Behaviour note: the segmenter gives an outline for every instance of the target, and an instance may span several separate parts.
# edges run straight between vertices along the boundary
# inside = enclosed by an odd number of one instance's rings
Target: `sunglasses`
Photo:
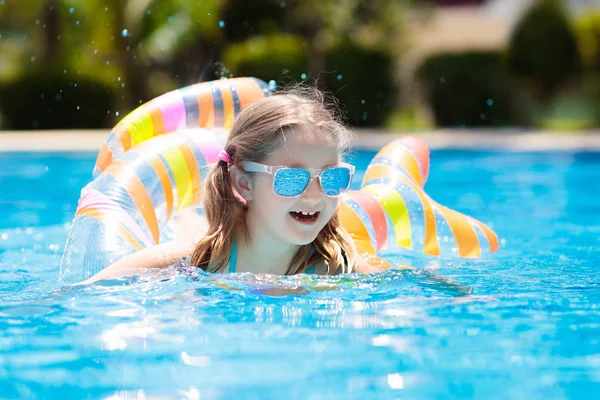
[[[276,166],[269,166],[253,162],[245,161],[240,164],[246,172],[253,172],[266,173],[274,176],[273,181],[273,189],[276,194],[285,197],[296,197],[301,195],[306,191],[314,177],[318,177],[323,191],[327,196],[336,197],[348,190],[355,170],[353,165],[343,163],[338,165],[322,169],[307,169],[294,167]]]

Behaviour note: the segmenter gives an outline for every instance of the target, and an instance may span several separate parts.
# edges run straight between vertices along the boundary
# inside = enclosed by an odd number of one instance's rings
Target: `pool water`
[[[0,398],[187,399],[321,399],[326,398],[389,399],[474,398],[497,399],[588,399],[600,390],[600,153],[513,153],[435,150],[426,190],[436,201],[488,223],[500,236],[502,251],[481,261],[421,259],[418,270],[336,278],[309,278],[309,285],[323,290],[301,290],[286,296],[269,295],[259,290],[226,290],[205,277],[186,273],[155,274],[145,278],[109,281],[88,287],[69,287],[58,282],[60,260],[81,187],[90,180],[95,155],[90,153],[0,153]],[[373,153],[364,151],[353,156],[359,170],[363,172]],[[302,283],[297,276],[267,281],[292,288]],[[389,255],[396,264],[407,261],[402,252]]]

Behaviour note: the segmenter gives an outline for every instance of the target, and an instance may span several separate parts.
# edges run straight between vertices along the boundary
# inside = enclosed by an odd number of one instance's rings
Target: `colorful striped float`
[[[227,133],[239,112],[253,102],[271,94],[265,82],[252,78],[236,78],[198,84],[165,94],[139,107],[124,118],[112,131],[100,150],[94,170],[94,180],[83,188],[61,264],[61,279],[65,281],[80,281],[86,279],[127,255],[171,238],[170,223],[174,215],[189,207],[201,208],[203,180],[225,142]],[[379,152],[368,167],[360,190],[346,193],[339,209],[344,227],[350,232],[360,251],[374,255],[386,249],[399,247],[434,256],[478,257],[484,253],[498,250],[497,236],[484,224],[438,204],[428,197],[423,188],[429,173],[429,151],[425,143],[417,138],[408,137],[394,141]]]

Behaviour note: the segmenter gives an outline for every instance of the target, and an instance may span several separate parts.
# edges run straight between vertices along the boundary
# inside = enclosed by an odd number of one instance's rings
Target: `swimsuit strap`
[[[231,250],[230,254],[229,273],[234,273],[236,269],[237,257],[237,249],[236,240],[234,239]]]
[[[309,268],[304,272],[307,274],[315,274],[315,266],[313,266]],[[311,246],[309,252],[309,257],[312,256],[312,255],[315,251],[314,247]]]

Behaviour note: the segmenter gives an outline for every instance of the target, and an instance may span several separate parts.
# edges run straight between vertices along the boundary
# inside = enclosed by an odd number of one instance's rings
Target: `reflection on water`
[[[21,180],[0,175],[0,188],[12,187],[0,196],[0,264],[0,397],[10,399],[33,398],[168,399],[293,398],[587,398],[600,387],[600,283],[600,215],[596,199],[600,197],[600,186],[592,184],[600,174],[600,154],[522,154],[435,152],[427,190],[436,201],[494,225],[505,247],[500,254],[476,262],[413,257],[404,252],[388,253],[393,263],[414,265],[416,269],[388,271],[382,274],[317,277],[310,275],[287,277],[244,274],[211,276],[195,269],[175,267],[138,277],[106,281],[90,286],[62,286],[57,282],[60,258],[80,185],[71,182],[89,179],[93,158],[39,156],[31,162],[49,166],[48,173],[37,167],[27,169]],[[9,164],[18,176],[19,164],[30,162],[13,155]],[[73,170],[67,183],[50,171]],[[361,170],[371,154],[359,152],[357,163]],[[0,172],[7,164],[0,158]],[[41,189],[31,193],[31,184]]]

